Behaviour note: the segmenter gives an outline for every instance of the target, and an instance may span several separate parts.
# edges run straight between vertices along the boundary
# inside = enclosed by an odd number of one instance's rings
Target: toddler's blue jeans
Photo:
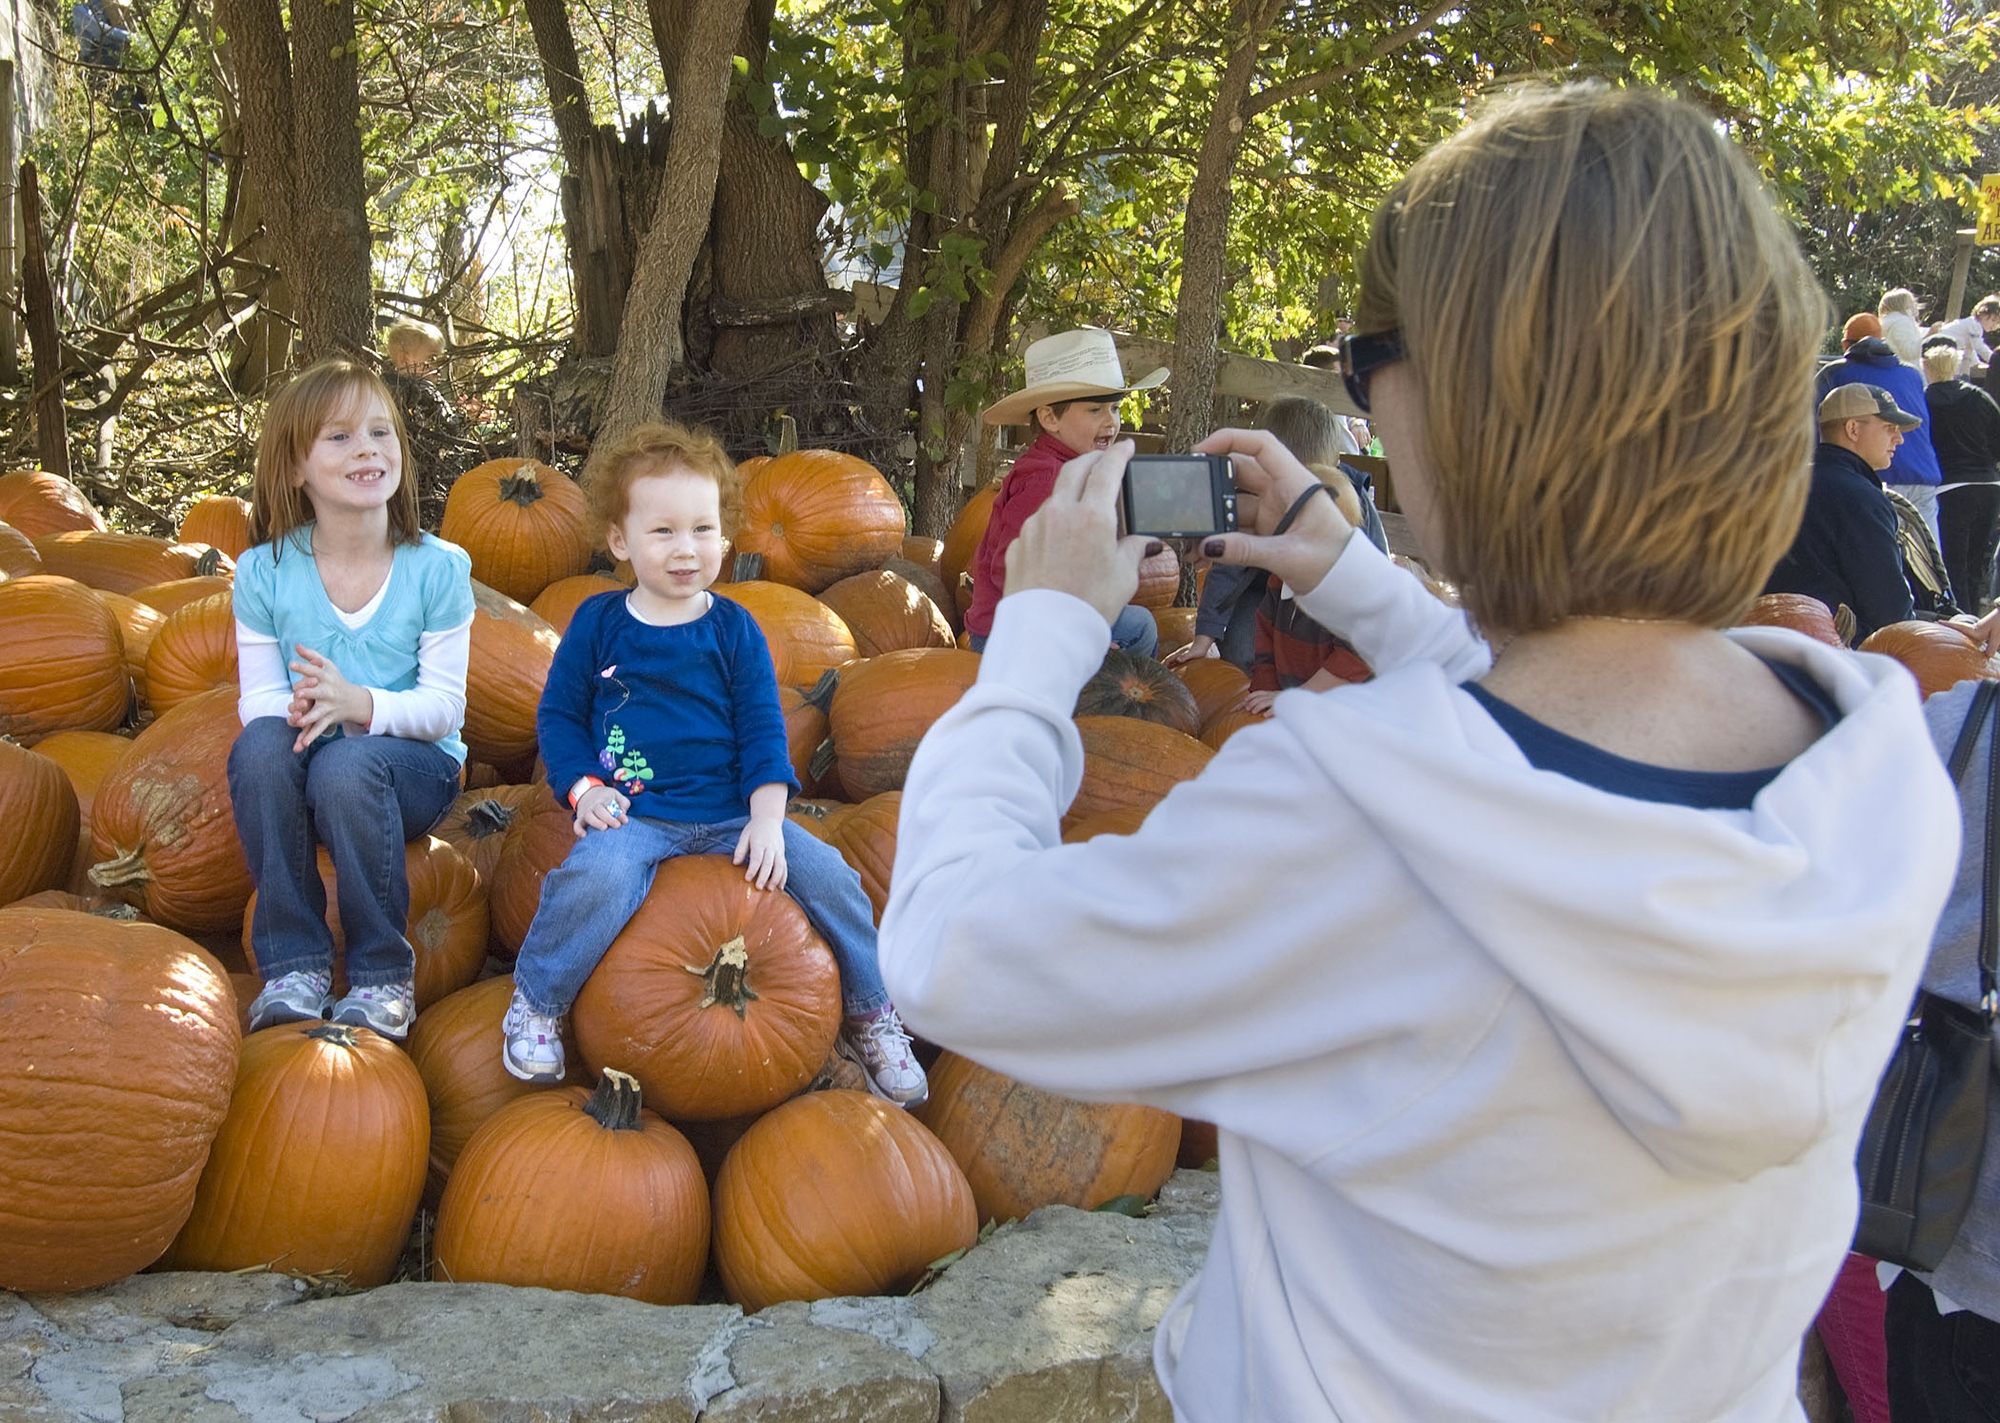
[[[611,830],[592,830],[570,850],[563,864],[544,877],[539,907],[517,958],[514,982],[532,1011],[557,1016],[567,1013],[587,979],[650,891],[659,862],[679,855],[732,854],[748,817],[706,824],[634,816]],[[840,976],[844,1012],[852,1017],[871,1013],[889,1004],[879,970],[872,907],[857,875],[836,850],[788,820],[782,824],[787,872],[786,889],[833,954]]]
[[[229,755],[228,774],[235,819],[258,895],[250,932],[260,974],[266,982],[296,970],[331,970],[335,952],[315,850],[324,844],[334,864],[348,986],[377,987],[412,979],[415,953],[404,937],[410,903],[404,845],[439,821],[458,794],[459,763],[433,743],[383,736],[324,736],[301,753],[291,750],[298,731],[279,716],[255,718],[239,735]]]

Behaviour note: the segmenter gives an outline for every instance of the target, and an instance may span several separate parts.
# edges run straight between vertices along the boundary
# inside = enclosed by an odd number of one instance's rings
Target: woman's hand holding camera
[[[1025,521],[1020,534],[1005,551],[1007,594],[1041,587],[1069,593],[1088,603],[1111,625],[1137,592],[1139,563],[1160,544],[1139,535],[1118,536],[1118,498],[1125,467],[1134,447],[1131,441],[1118,441],[1108,449],[1083,454],[1062,465],[1049,498]]]
[[[1340,512],[1330,490],[1297,460],[1276,437],[1265,431],[1221,429],[1195,446],[1198,453],[1226,453],[1232,458],[1240,510],[1249,496],[1256,501],[1255,531],[1216,535],[1202,541],[1199,552],[1210,561],[1268,569],[1300,593],[1318,586],[1337,560],[1355,529]],[[1269,533],[1295,504],[1299,511],[1282,535]],[[1314,489],[1327,489],[1327,498],[1304,498]]]

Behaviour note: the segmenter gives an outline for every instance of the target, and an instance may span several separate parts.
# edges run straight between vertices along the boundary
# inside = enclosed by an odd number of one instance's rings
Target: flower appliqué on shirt
[[[644,791],[646,781],[653,773],[642,751],[628,745],[623,729],[608,717],[629,700],[629,691],[614,677],[618,667],[614,664],[599,671],[599,677],[613,683],[622,694],[619,701],[605,717],[605,742],[597,757],[609,777],[628,795],[633,797]]]

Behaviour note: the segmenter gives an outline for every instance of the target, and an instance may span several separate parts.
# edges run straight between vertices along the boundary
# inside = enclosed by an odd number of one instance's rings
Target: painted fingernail
[[[1164,543],[1158,540],[1152,540],[1145,545],[1144,553],[1146,557],[1152,557],[1161,553],[1164,549]]]
[[[1221,557],[1225,550],[1225,543],[1222,538],[1217,537],[1206,540],[1202,547],[1202,552],[1205,557],[1214,558]]]

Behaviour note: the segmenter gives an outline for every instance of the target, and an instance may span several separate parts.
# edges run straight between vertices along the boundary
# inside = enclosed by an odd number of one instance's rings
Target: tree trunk
[[[34,423],[36,453],[41,469],[65,478],[70,477],[60,344],[53,289],[50,282],[43,238],[42,211],[36,167],[32,159],[22,162],[19,172],[19,198],[22,220],[23,254],[21,285],[30,342],[32,391],[30,405]]]
[[[297,295],[302,360],[309,362],[341,353],[370,359],[375,351],[371,249],[362,151],[353,0],[313,0],[292,5],[294,65],[294,147],[297,177],[289,277]]]

